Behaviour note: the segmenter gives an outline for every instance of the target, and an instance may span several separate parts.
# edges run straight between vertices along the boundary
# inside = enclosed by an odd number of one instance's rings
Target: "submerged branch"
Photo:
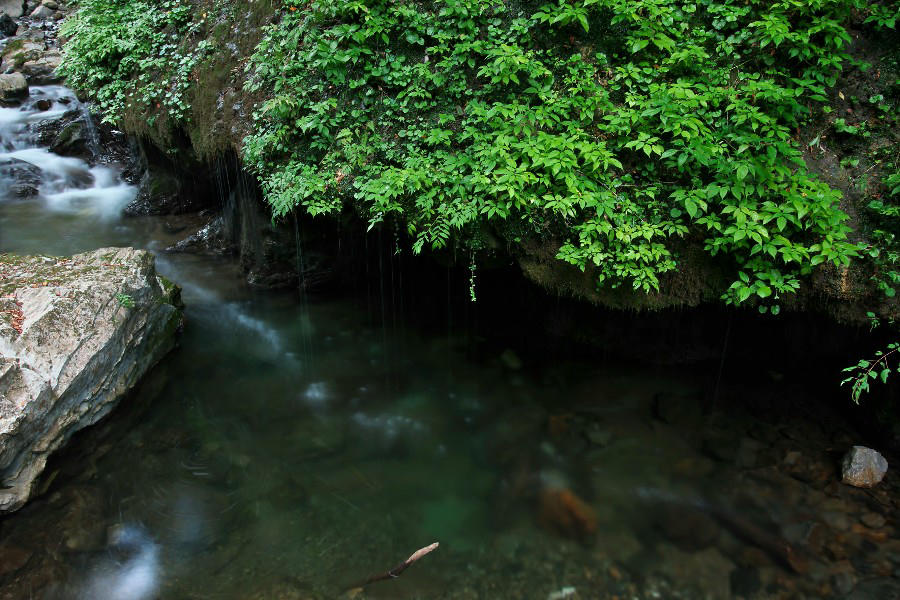
[[[379,581],[397,578],[411,565],[429,553],[438,548],[439,543],[435,542],[414,552],[411,556],[404,561],[388,571],[380,574],[370,576],[363,582],[355,587],[362,587]]]

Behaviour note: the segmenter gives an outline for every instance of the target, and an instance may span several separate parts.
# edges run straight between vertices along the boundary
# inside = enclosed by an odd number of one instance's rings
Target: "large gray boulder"
[[[38,6],[31,12],[30,17],[34,19],[46,19],[54,15],[54,10],[46,5],[42,4]]]
[[[885,458],[875,450],[862,446],[853,446],[845,455],[842,462],[842,481],[850,485],[867,488],[875,486],[882,480],[888,469],[888,464]]]
[[[22,0],[0,0],[0,10],[13,18],[20,18],[25,13],[25,2]]]
[[[182,319],[176,286],[157,276],[153,256],[145,251],[128,248],[107,248],[67,258],[0,256],[0,513],[15,511],[31,497],[48,458],[76,432],[102,419],[155,363],[173,347]]]

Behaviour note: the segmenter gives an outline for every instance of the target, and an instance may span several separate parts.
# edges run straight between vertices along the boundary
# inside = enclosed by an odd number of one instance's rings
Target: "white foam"
[[[48,174],[60,177],[79,175],[90,172],[90,167],[86,162],[80,159],[71,157],[63,157],[52,153],[48,150],[41,148],[28,148],[0,154],[0,159],[15,159],[32,164]]]
[[[90,576],[79,597],[85,600],[149,600],[158,596],[161,574],[159,548],[144,532],[134,527],[125,526],[121,542],[127,542],[128,548],[134,550],[133,554],[124,561],[110,561],[99,566]]]
[[[70,189],[45,196],[48,208],[54,211],[94,215],[103,219],[113,219],[120,215],[123,208],[134,199],[136,191],[132,186],[125,184],[121,184],[111,187],[93,187],[85,189]]]

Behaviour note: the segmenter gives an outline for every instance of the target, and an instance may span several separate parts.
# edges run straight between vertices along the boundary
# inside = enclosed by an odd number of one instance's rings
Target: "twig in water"
[[[371,576],[359,585],[353,587],[362,587],[379,581],[397,578],[411,565],[429,553],[438,548],[439,543],[435,542],[414,552],[410,557],[389,571],[376,575]]]

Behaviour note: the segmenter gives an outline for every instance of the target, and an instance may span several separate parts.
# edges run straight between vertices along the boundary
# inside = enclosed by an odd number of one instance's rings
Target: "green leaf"
[[[586,15],[583,13],[579,13],[578,18],[578,19],[582,26],[585,32],[589,32],[589,26]]]
[[[684,203],[685,209],[691,218],[696,218],[698,211],[698,207],[696,203],[693,199],[689,198],[685,198]]]

